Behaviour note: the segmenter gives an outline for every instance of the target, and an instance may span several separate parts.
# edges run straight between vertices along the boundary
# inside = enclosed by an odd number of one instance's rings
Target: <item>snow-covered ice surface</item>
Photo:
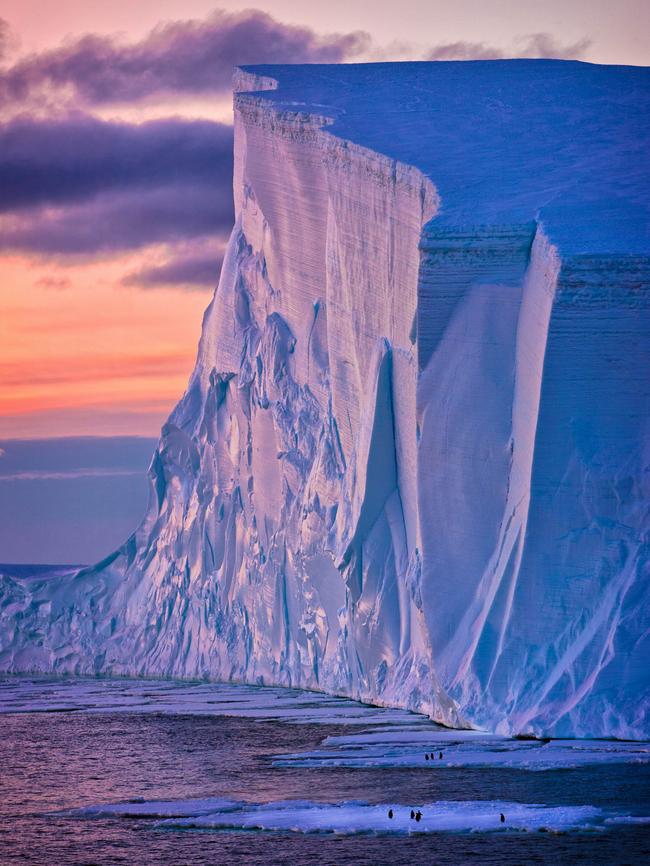
[[[302,833],[327,832],[342,834],[385,833],[405,833],[547,831],[557,832],[603,829],[609,824],[650,823],[650,818],[610,813],[593,806],[551,806],[502,801],[440,801],[406,806],[398,803],[371,804],[355,801],[330,804],[304,800],[289,800],[259,804],[209,800],[125,803],[92,806],[68,812],[69,817],[86,818],[126,818],[159,819],[158,826],[163,829],[224,829],[290,831]],[[411,818],[411,810],[421,812],[421,820]],[[392,818],[387,814],[392,809]]]
[[[520,740],[467,731],[457,731],[395,728],[380,732],[369,731],[358,735],[333,736],[326,738],[321,749],[312,751],[278,755],[273,762],[277,766],[376,768],[403,767],[427,767],[432,772],[443,772],[447,768],[492,767],[503,767],[534,771],[575,768],[605,764],[650,763],[650,742],[624,742],[600,740]]]
[[[423,712],[452,726],[464,722],[496,732],[639,738],[650,736],[647,422],[650,403],[649,342],[650,71],[548,60],[492,62],[250,67],[235,73],[235,197],[237,217],[215,296],[205,315],[197,363],[187,390],[166,424],[151,466],[151,501],[145,520],[124,547],[95,567],[49,579],[5,576],[0,585],[0,669],[200,677],[312,688]]]

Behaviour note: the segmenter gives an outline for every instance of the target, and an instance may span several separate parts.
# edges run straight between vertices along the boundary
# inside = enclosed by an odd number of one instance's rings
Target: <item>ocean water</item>
[[[139,864],[293,864],[441,864],[630,864],[636,866],[650,859],[650,825],[639,821],[650,814],[650,766],[642,751],[625,760],[570,767],[563,758],[553,769],[535,770],[502,766],[451,766],[422,759],[419,766],[281,764],[277,756],[313,753],[343,737],[348,749],[363,751],[362,738],[419,740],[440,730],[418,717],[303,693],[245,687],[156,683],[151,681],[26,679],[0,678],[0,864]],[[483,816],[476,826],[492,819],[493,803],[506,804],[506,823],[487,830],[465,825],[458,831],[422,832],[407,820],[410,807],[424,803],[425,820],[444,810],[456,816],[460,803],[471,803]],[[198,812],[188,801],[207,798],[236,801],[224,828],[198,829],[181,816]],[[283,830],[242,829],[252,804],[266,816],[269,802],[292,814]],[[508,824],[522,804],[543,804],[549,819],[543,829],[518,829]],[[306,832],[321,803],[332,804],[340,825],[337,832]],[[385,829],[384,811],[390,804],[407,822]],[[376,828],[360,832],[360,815],[382,816]],[[598,814],[598,818],[561,823],[574,806],[577,815]],[[110,814],[97,806],[137,801]],[[170,807],[158,807],[151,801],[182,801]],[[119,815],[128,809],[145,817]],[[395,754],[395,744],[386,747],[386,755]]]

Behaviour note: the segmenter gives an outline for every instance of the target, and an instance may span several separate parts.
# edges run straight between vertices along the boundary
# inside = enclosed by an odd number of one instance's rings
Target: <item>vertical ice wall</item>
[[[420,291],[419,496],[423,559],[422,595],[439,680],[473,724],[506,732],[527,730],[565,735],[640,737],[647,732],[649,705],[647,668],[650,615],[648,456],[650,325],[648,313],[648,260],[643,257],[560,257],[539,225],[492,229],[438,230],[434,220],[425,232]]]

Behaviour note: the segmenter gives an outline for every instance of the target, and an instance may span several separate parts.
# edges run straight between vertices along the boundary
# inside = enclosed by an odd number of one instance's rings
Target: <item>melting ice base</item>
[[[0,676],[0,712],[60,712],[67,711],[187,714],[249,718],[255,721],[282,721],[294,724],[396,725],[405,726],[412,724],[440,728],[425,717],[404,710],[376,707],[321,693],[292,689],[211,683],[192,683],[169,680],[137,679],[40,678],[30,679]]]

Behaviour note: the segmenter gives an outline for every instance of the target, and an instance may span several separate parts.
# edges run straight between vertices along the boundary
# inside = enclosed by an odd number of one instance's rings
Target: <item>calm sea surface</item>
[[[425,769],[273,768],[270,755],[317,747],[328,734],[350,733],[349,726],[294,724],[217,716],[152,713],[66,711],[0,714],[0,865],[41,864],[56,866],[67,864],[167,864],[241,864],[245,866],[324,864],[480,864],[628,864],[638,866],[650,862],[650,825],[624,826],[590,832],[433,834],[425,836],[304,834],[287,832],[166,830],[155,828],[153,820],[73,818],[52,814],[59,810],[137,798],[149,800],[224,797],[258,802],[294,798],[330,802],[358,799],[374,802],[430,802],[434,800],[505,800],[554,805],[589,804],[639,815],[650,815],[650,765],[620,765],[536,772],[508,769],[450,769],[433,774]]]

